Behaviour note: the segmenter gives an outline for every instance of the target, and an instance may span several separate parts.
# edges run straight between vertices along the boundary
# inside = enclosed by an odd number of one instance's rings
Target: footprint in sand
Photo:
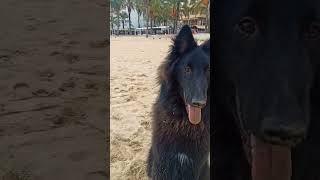
[[[54,71],[53,73],[52,70],[48,69],[46,70],[41,71],[37,74],[40,76],[41,81],[51,81],[52,79],[55,75]]]
[[[67,118],[63,116],[55,115],[55,116],[47,118],[45,119],[47,120],[51,122],[52,122],[52,128],[57,128],[62,127],[68,122]]]
[[[77,62],[81,60],[80,59],[79,55],[74,54],[70,53],[71,54],[66,54],[64,58],[69,64],[72,64]]]
[[[141,121],[140,125],[141,123],[141,127],[142,126],[147,130],[151,130],[151,125],[149,121]]]
[[[13,63],[13,62],[9,60],[11,59],[10,55],[1,55],[0,53],[0,65],[4,66],[5,65],[12,65]]]
[[[0,55],[0,61],[9,61],[10,58],[9,55]]]
[[[17,83],[12,87],[13,89],[12,97],[14,100],[30,98],[32,96],[31,93],[30,86],[26,83]]]
[[[32,94],[36,97],[55,97],[61,95],[57,92],[50,92],[44,89],[38,89],[32,92]]]
[[[133,151],[138,152],[140,152],[141,151],[143,147],[141,142],[137,141],[132,141],[129,143],[129,147],[131,147]]]
[[[136,99],[138,98],[134,95],[129,95],[129,96],[126,100],[127,102],[132,101],[138,100]]]
[[[147,75],[143,74],[139,74],[138,77],[149,77]]]
[[[75,82],[71,79],[68,80],[61,85],[59,89],[61,91],[68,91],[66,90],[71,89],[75,87],[76,86]]]
[[[28,25],[24,28],[28,31],[35,31],[36,29],[37,28],[33,25]]]
[[[26,83],[16,83],[13,87],[14,91],[15,90],[22,88],[29,88],[30,86]]]
[[[111,117],[111,119],[115,120],[119,120],[117,121],[122,120],[121,116],[118,114],[113,114]]]
[[[54,51],[50,53],[50,57],[51,56],[61,55],[62,53],[58,51]]]

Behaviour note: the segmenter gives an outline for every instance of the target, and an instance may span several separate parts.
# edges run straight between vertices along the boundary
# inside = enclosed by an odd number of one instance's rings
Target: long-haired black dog
[[[191,29],[187,26],[183,26],[178,35],[173,40],[173,44],[170,52],[166,60],[159,68],[159,75],[160,93],[153,108],[153,125],[152,146],[149,153],[147,170],[148,176],[155,180],[205,180],[210,179],[208,157],[210,149],[210,66],[210,40],[198,46],[194,39]]]

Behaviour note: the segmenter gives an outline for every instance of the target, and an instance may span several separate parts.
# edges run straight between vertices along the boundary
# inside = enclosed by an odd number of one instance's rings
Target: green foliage
[[[132,10],[136,10],[138,14],[138,23],[140,27],[140,16],[144,16],[148,20],[153,22],[157,22],[159,24],[168,24],[173,23],[177,21],[179,17],[183,16],[188,17],[192,14],[206,14],[207,8],[209,7],[204,6],[201,2],[201,0],[111,0],[111,12],[117,15],[118,23],[114,23],[118,25],[121,23],[118,21],[123,21],[127,22],[127,21],[123,13],[120,18],[121,10],[127,9],[129,14],[127,18],[129,18],[129,23],[131,23],[131,19],[130,15]],[[174,10],[177,14],[178,12],[178,16],[174,17],[171,15]],[[128,25],[131,27],[131,24]]]

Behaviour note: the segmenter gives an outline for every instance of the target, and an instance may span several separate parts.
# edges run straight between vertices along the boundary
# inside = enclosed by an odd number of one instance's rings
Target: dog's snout
[[[193,98],[192,101],[192,105],[198,107],[204,107],[206,104],[206,100],[204,99],[199,99]]]
[[[267,123],[265,122],[262,128],[262,132],[264,137],[268,139],[272,140],[272,139],[280,142],[281,144],[281,141],[287,141],[291,142],[296,143],[300,141],[304,138],[305,138],[307,129],[305,124],[303,123],[288,123],[281,125],[274,123],[274,119],[266,119],[265,121],[269,122]]]

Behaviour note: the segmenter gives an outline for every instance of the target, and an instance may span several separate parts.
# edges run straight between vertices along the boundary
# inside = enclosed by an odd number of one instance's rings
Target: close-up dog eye
[[[307,35],[307,39],[312,40],[319,40],[320,38],[320,23],[311,23],[309,27],[308,28]]]
[[[255,35],[255,34],[257,30],[256,22],[251,18],[250,17],[246,17],[242,19],[241,20],[238,25],[238,28],[241,34],[247,38],[251,37],[251,36]]]
[[[189,65],[185,67],[185,73],[191,73],[192,71],[191,67]]]

